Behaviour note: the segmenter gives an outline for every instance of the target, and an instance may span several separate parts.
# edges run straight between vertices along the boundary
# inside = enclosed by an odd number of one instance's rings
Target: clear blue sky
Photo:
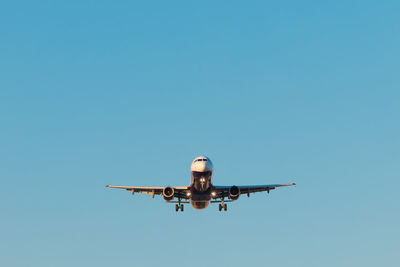
[[[316,266],[398,266],[399,239],[400,107],[400,22],[398,1],[195,1],[53,1],[4,1],[0,5],[0,264],[7,267],[133,266]],[[261,193],[229,205],[229,212],[219,213],[216,206],[198,212],[187,205],[185,212],[176,214],[172,205],[146,195],[131,195],[124,191],[105,189],[106,184],[136,185],[140,186],[187,185],[190,179],[190,164],[194,156],[208,155],[215,164],[214,184],[256,184],[297,182],[297,186],[273,191],[270,195]]]

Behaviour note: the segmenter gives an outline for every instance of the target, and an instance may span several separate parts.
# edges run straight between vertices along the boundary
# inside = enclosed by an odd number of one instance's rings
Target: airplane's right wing
[[[161,195],[163,194],[163,190],[168,187],[148,187],[128,186],[122,186],[106,185],[106,187],[111,188],[124,189],[128,191],[132,192],[132,194],[137,193],[150,194],[154,198],[155,195]],[[172,187],[174,191],[174,197],[177,198],[187,199],[187,192],[189,191],[188,187],[185,186],[181,187],[183,186],[179,187]]]

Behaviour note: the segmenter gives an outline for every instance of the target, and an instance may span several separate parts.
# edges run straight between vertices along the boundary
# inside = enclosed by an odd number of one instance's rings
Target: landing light
[[[211,194],[214,198],[216,196],[216,192],[212,192]]]
[[[186,195],[189,196],[192,194],[189,192],[188,191]]]

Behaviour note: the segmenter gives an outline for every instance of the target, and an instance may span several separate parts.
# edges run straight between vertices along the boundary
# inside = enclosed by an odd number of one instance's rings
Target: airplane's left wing
[[[167,187],[148,187],[128,186],[108,185],[106,185],[106,187],[111,188],[124,189],[128,191],[132,192],[132,194],[137,193],[150,194],[154,198],[155,195],[163,195],[163,190]],[[172,187],[174,190],[174,197],[178,198],[187,199],[187,194],[185,194],[189,191],[188,187],[184,186],[185,187],[180,186],[182,187]]]
[[[229,196],[229,192],[233,187],[235,190],[239,189],[238,192],[240,194],[245,194],[250,195],[248,194],[253,193],[267,191],[269,194],[269,191],[279,187],[291,186],[296,185],[295,183],[292,183],[288,184],[280,184],[260,185],[254,185],[234,186],[214,186],[214,190],[216,191],[216,195],[215,198],[220,198],[227,197]]]

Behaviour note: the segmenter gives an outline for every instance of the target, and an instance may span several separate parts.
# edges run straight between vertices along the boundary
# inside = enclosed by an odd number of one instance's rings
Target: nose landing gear
[[[224,211],[227,211],[227,204],[225,203],[223,204],[219,204],[219,211],[223,211],[221,210],[224,209]]]
[[[183,204],[177,205],[179,204],[176,204],[176,208],[175,209],[177,213],[180,209],[182,213],[184,210],[184,205]]]

